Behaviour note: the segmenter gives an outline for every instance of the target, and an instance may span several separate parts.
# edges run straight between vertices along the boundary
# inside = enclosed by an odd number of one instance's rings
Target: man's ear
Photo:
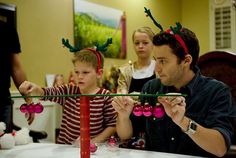
[[[190,65],[192,62],[192,56],[188,54],[186,56],[185,54],[184,64]]]

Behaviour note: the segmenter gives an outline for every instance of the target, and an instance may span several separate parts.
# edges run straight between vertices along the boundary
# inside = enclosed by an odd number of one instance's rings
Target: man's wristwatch
[[[189,118],[189,123],[188,127],[186,131],[184,131],[184,133],[191,135],[195,133],[197,129],[197,123],[194,121],[190,119]]]

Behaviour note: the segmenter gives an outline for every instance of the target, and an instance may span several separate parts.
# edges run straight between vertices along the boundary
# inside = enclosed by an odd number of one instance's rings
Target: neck
[[[177,84],[175,86],[176,89],[179,90],[180,90],[180,88],[185,86],[186,85],[194,78],[195,74],[193,71],[194,70],[189,70],[186,72],[185,73],[183,76],[185,76],[180,80],[182,81],[177,82]]]
[[[145,58],[147,59],[138,59],[135,64],[135,68],[140,69],[141,69],[150,65],[151,61],[151,59],[149,58]]]
[[[99,90],[101,88],[97,87],[92,88],[88,89],[88,88],[85,90],[80,90],[81,94],[96,94]]]

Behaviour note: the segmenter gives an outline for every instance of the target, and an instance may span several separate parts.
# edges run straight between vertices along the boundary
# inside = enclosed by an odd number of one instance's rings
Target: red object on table
[[[90,98],[87,96],[80,96],[80,152],[81,158],[90,158],[90,113],[89,102]]]

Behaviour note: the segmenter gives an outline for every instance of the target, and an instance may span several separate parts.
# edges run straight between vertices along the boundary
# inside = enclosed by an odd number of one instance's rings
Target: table
[[[7,150],[0,150],[0,158],[80,158],[80,149],[71,145],[64,145],[49,143],[29,143],[31,144],[15,146],[14,148]],[[175,154],[165,153],[159,152],[155,152],[136,150],[117,148],[111,148],[114,150],[112,150],[105,145],[100,145],[97,150],[95,154],[91,154],[91,158],[158,158],[198,158],[195,156],[190,156]]]

